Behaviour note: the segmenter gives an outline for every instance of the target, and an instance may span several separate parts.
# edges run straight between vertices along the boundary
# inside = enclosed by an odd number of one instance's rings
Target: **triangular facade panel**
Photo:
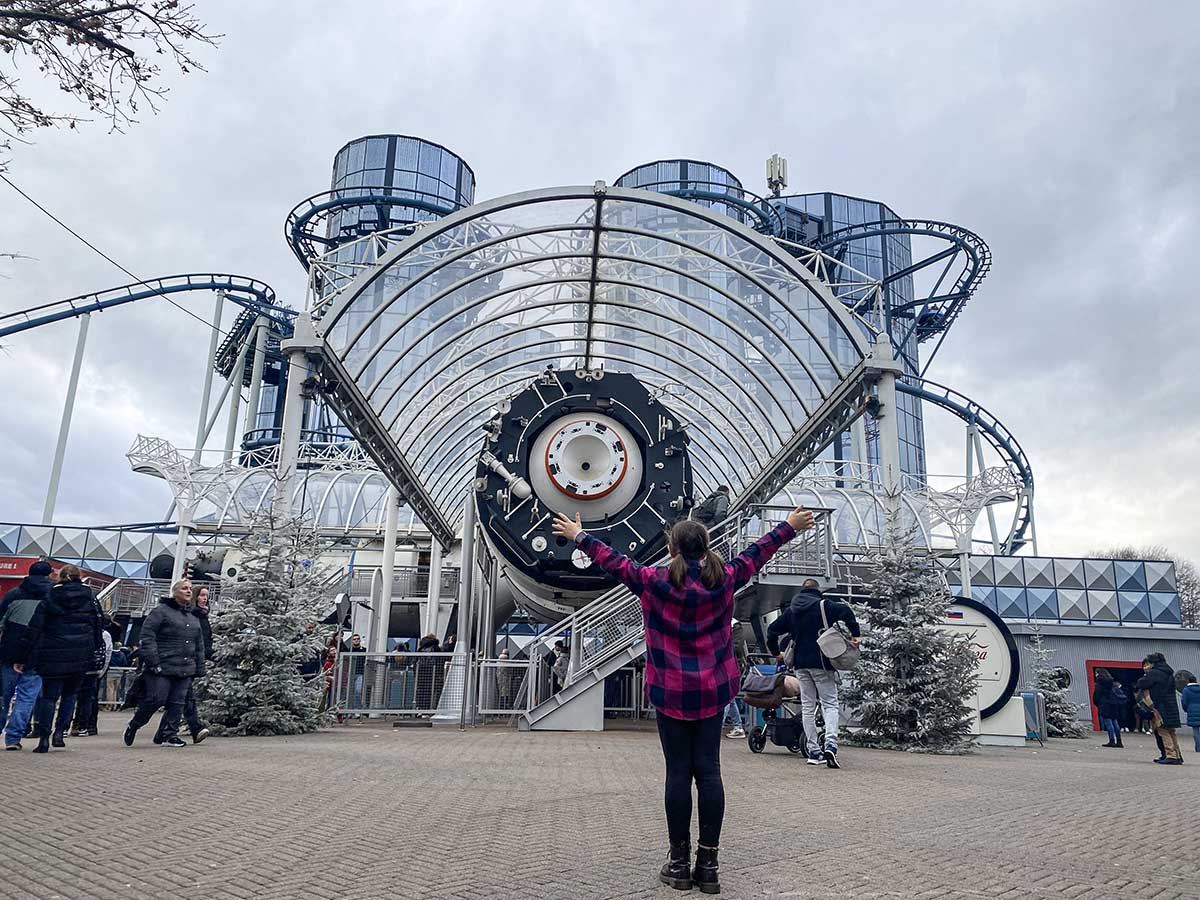
[[[1143,591],[1147,590],[1145,573],[1142,561],[1116,560],[1114,564],[1116,579],[1116,586],[1119,591]]]
[[[1086,579],[1086,585],[1089,590],[1107,590],[1111,591],[1116,589],[1115,575],[1112,560],[1092,560],[1084,560],[1084,568]]]
[[[1057,593],[1059,617],[1064,620],[1080,620],[1085,621],[1090,618],[1088,609],[1086,592],[1082,590],[1059,588]]]
[[[1056,586],[1054,578],[1054,560],[1050,558],[1035,558],[1031,557],[1024,559],[1025,582],[1029,587],[1052,588]]]
[[[1177,625],[1181,624],[1180,600],[1178,594],[1173,592],[1152,592],[1148,594],[1149,606],[1153,623],[1163,625]]]
[[[1146,587],[1148,591],[1157,592],[1175,591],[1177,586],[1174,563],[1159,561],[1146,561],[1144,565],[1146,576]]]
[[[1117,595],[1115,591],[1088,591],[1088,604],[1092,621],[1119,622],[1120,618],[1118,606]]]
[[[1136,624],[1147,624],[1151,622],[1149,599],[1146,592],[1123,591],[1118,592],[1120,617],[1123,623]]]
[[[1061,588],[1082,589],[1086,588],[1086,581],[1083,560],[1075,559],[1054,559],[1054,568],[1056,585]]]
[[[23,526],[21,533],[21,539],[16,555],[29,556],[51,556],[54,527],[46,526]]]

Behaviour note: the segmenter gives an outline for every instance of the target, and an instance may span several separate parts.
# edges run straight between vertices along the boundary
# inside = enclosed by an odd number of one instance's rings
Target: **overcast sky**
[[[11,156],[10,178],[141,278],[192,271],[232,272],[263,278],[294,306],[303,304],[304,275],[282,239],[284,217],[297,202],[328,187],[333,153],[348,140],[369,133],[414,133],[448,146],[473,165],[480,200],[530,188],[608,180],[643,161],[681,155],[718,162],[763,193],[763,160],[775,151],[790,159],[791,192],[832,190],[885,201],[902,216],[948,220],[977,231],[993,248],[994,268],[950,334],[929,376],[963,391],[997,414],[1021,441],[1036,474],[1040,552],[1067,556],[1112,543],[1160,543],[1200,558],[1200,420],[1195,416],[1200,316],[1194,268],[1200,246],[1200,6],[1190,3],[654,3],[255,3],[196,0],[197,13],[224,37],[218,50],[201,53],[208,73],[169,77],[170,95],[162,110],[123,134],[107,134],[101,124],[39,135]],[[56,520],[63,525],[157,520],[171,499],[163,483],[131,472],[124,456],[138,432],[192,446],[208,338],[205,327],[164,302],[152,301],[94,316]],[[77,327],[66,322],[12,338],[0,356],[6,420],[0,442],[0,521],[39,521]],[[34,260],[0,261],[0,306],[4,312],[129,281],[0,183],[0,250],[28,253]],[[962,471],[962,428],[930,411],[927,424],[931,472]],[[208,317],[212,300],[206,295],[180,302]]]

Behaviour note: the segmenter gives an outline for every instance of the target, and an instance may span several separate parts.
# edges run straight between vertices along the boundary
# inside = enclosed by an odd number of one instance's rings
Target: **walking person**
[[[212,660],[213,652],[212,633],[208,618],[209,614],[209,587],[202,586],[194,589],[193,603],[189,609],[199,621],[205,664]],[[198,744],[204,741],[211,733],[200,719],[195,696],[195,678],[193,678],[188,688],[183,707],[183,720],[187,725],[193,744]],[[163,744],[167,736],[167,716],[163,715],[152,742],[157,745]]]
[[[178,731],[185,701],[194,677],[202,677],[205,673],[204,642],[198,617],[192,613],[192,583],[182,579],[172,585],[171,596],[163,598],[143,623],[140,639],[141,655],[145,669],[145,693],[124,733],[124,742],[128,747],[133,745],[137,731],[146,724],[158,709],[165,706],[162,736],[162,746],[176,748],[187,746],[179,737]]]
[[[694,884],[706,893],[720,893],[718,852],[725,802],[719,762],[723,711],[740,687],[731,633],[734,596],[777,551],[799,531],[813,527],[812,514],[799,508],[727,564],[710,548],[707,528],[692,519],[676,522],[667,538],[671,560],[667,567],[640,566],[585,531],[577,513],[573,521],[560,513],[554,521],[554,534],[576,542],[583,553],[640,597],[646,640],[646,680],[654,707],[666,769],[664,800],[671,852],[659,875],[661,882],[679,890],[689,890]],[[699,839],[694,868],[690,863],[690,831],[693,781],[698,794]]]
[[[45,604],[53,583],[50,579],[52,568],[46,561],[37,561],[30,567],[28,576],[0,600],[0,683],[3,687],[0,702],[0,729],[4,734],[5,750],[19,751],[36,702],[41,691],[42,679],[36,668],[36,655],[44,625]]]
[[[731,638],[735,658],[739,671],[739,684],[744,676],[748,666],[747,650],[742,625],[736,618],[731,621]],[[725,719],[734,727],[726,734],[726,738],[737,739],[745,737],[746,733],[744,726],[743,715],[739,700],[735,696],[726,708]]]
[[[1186,724],[1192,728],[1194,740],[1195,752],[1200,754],[1200,687],[1195,676],[1188,670],[1179,670],[1176,674],[1176,688],[1181,693],[1180,702],[1186,714]]]
[[[1095,684],[1091,701],[1096,706],[1101,726],[1108,734],[1108,742],[1101,746],[1107,748],[1123,748],[1121,733],[1118,718],[1126,700],[1123,690],[1106,668],[1096,668],[1095,673]]]
[[[86,736],[97,736],[98,730],[99,692],[111,660],[113,646],[111,636],[107,629],[107,623],[97,603],[97,612],[100,616],[102,647],[97,651],[94,668],[85,673],[79,690],[74,719],[69,735],[73,737]]]
[[[1167,663],[1163,654],[1155,652],[1148,655],[1143,661],[1144,676],[1136,682],[1135,689],[1144,696],[1148,694],[1154,710],[1155,735],[1161,739],[1161,756],[1153,761],[1166,765],[1183,765],[1183,760],[1175,731],[1180,725],[1179,708],[1175,693],[1174,671]]]
[[[855,647],[859,645],[860,628],[850,607],[844,603],[825,600],[815,579],[806,579],[789,606],[768,628],[767,645],[772,653],[779,654],[779,637],[785,633],[791,636],[794,672],[799,681],[803,727],[807,744],[807,760],[810,765],[825,765],[832,769],[840,768],[838,737],[840,709],[838,674],[825,658],[816,641],[820,633],[837,622],[845,624],[851,635],[850,641]],[[825,735],[823,748],[819,742],[816,715],[818,702],[821,708]]]
[[[33,753],[47,753],[50,747],[65,748],[64,735],[72,719],[84,674],[95,666],[96,654],[103,646],[100,612],[91,589],[82,583],[80,568],[67,564],[58,571],[58,582],[51,590],[45,602],[45,620],[35,668],[42,678],[42,691],[35,708],[39,734],[39,742]]]

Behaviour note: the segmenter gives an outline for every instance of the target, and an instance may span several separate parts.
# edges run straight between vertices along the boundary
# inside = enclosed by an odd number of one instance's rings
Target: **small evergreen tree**
[[[861,745],[924,752],[957,752],[970,747],[973,709],[969,702],[976,691],[978,661],[968,648],[968,639],[941,627],[949,600],[943,577],[915,552],[912,531],[903,531],[894,517],[889,517],[882,546],[870,555],[870,572],[866,584],[873,601],[855,612],[863,621],[862,656],[844,696],[849,707],[856,712],[862,726],[850,735],[850,741]]]
[[[315,731],[323,721],[319,708],[324,679],[306,681],[299,672],[300,663],[321,651],[323,643],[321,634],[305,635],[305,624],[319,620],[327,603],[321,585],[321,573],[314,561],[321,548],[315,534],[293,519],[279,524],[267,515],[253,523],[250,533],[239,544],[241,557],[236,577],[225,580],[220,606],[211,619],[215,652],[204,687],[201,712],[215,734],[275,735]]]
[[[1034,623],[1030,630],[1029,640],[1031,653],[1033,657],[1033,669],[1028,689],[1041,692],[1045,696],[1048,734],[1053,737],[1078,738],[1086,737],[1088,732],[1080,720],[1080,707],[1069,699],[1067,683],[1060,668],[1051,665],[1050,661],[1055,651],[1044,643],[1040,625]]]

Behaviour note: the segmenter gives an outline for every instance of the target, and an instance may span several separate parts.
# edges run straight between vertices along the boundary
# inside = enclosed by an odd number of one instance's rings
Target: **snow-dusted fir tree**
[[[1082,738],[1089,734],[1080,720],[1080,707],[1070,700],[1066,681],[1060,668],[1052,665],[1050,661],[1055,651],[1044,643],[1040,625],[1035,624],[1030,627],[1029,643],[1033,661],[1032,673],[1029,682],[1029,689],[1041,692],[1045,697],[1048,734],[1053,737]]]
[[[316,535],[296,520],[277,521],[268,515],[254,521],[249,534],[239,543],[240,559],[235,577],[225,579],[219,608],[211,618],[215,657],[210,663],[200,713],[214,733],[230,735],[263,735],[294,734],[316,730],[323,720],[318,708],[324,679],[305,680],[298,671],[301,662],[321,652],[323,640],[319,631],[305,636],[305,624],[318,621],[326,610],[321,585],[322,572],[314,560],[321,549]]]
[[[913,531],[903,528],[893,515],[886,524],[883,545],[869,556],[870,571],[865,585],[873,600],[855,611],[863,624],[862,655],[843,697],[862,725],[849,736],[852,742],[870,746],[926,752],[956,752],[970,747],[973,709],[969,702],[976,690],[978,662],[967,646],[967,638],[941,627],[949,600],[944,581],[935,569],[915,552]]]

